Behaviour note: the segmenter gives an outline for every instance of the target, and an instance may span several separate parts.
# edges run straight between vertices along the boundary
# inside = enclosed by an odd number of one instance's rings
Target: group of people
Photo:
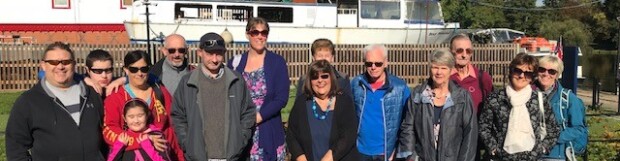
[[[75,74],[76,63],[74,54],[68,45],[59,42],[51,44],[44,52],[40,66],[43,71],[39,83],[21,95],[13,105],[6,130],[7,160],[172,160],[221,161],[225,160],[282,161],[288,158],[299,161],[327,161],[331,160],[364,161],[410,160],[415,161],[513,160],[568,160],[565,150],[579,151],[586,146],[587,128],[584,121],[585,112],[582,101],[557,81],[564,67],[560,58],[548,56],[538,59],[526,54],[518,54],[510,64],[510,84],[503,89],[493,90],[491,75],[474,66],[471,61],[474,50],[470,39],[465,35],[457,35],[451,40],[449,49],[434,51],[431,55],[429,79],[411,90],[404,80],[389,72],[388,49],[382,45],[368,45],[363,50],[363,63],[366,71],[351,78],[334,67],[335,45],[328,39],[316,39],[311,46],[312,61],[298,83],[295,101],[285,130],[280,113],[288,101],[290,83],[285,58],[267,49],[267,40],[270,30],[268,22],[258,16],[249,20],[245,29],[249,44],[248,51],[225,62],[224,55],[227,51],[223,38],[214,32],[202,35],[197,51],[200,61],[196,67],[188,63],[187,56],[189,50],[183,36],[175,34],[167,36],[161,49],[165,57],[153,65],[148,54],[140,49],[125,54],[123,65],[124,77],[112,78],[114,60],[105,50],[94,50],[86,58],[86,75]]]

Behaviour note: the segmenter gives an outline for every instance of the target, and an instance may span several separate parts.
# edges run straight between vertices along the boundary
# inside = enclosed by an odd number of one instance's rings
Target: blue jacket
[[[388,87],[383,99],[383,104],[382,108],[384,112],[383,117],[384,121],[384,131],[385,159],[383,160],[388,160],[393,151],[394,151],[397,139],[397,135],[402,121],[402,112],[406,105],[410,96],[410,90],[405,81],[391,74],[386,71],[386,84]],[[356,109],[357,116],[360,120],[365,108],[366,92],[370,86],[366,74],[361,74],[351,79],[351,87]],[[362,121],[360,121],[358,128],[361,126]]]
[[[579,143],[584,143],[584,138],[587,138],[588,134],[588,130],[586,126],[584,121],[585,113],[585,108],[582,100],[577,97],[574,93],[570,92],[569,95],[568,109],[560,109],[561,99],[560,101],[562,90],[564,89],[559,82],[556,82],[557,90],[553,94],[551,98],[549,103],[552,108],[558,125],[561,129],[557,142],[552,148],[549,154],[543,157],[548,158],[565,159],[565,148],[569,146],[568,142],[572,142],[574,149],[581,149],[587,145]],[[562,123],[563,121],[561,116],[564,116],[566,125],[567,128],[563,128]],[[582,141],[577,141],[580,137]]]
[[[268,50],[265,56],[263,65],[265,74],[267,92],[262,105],[258,112],[261,116],[263,120],[258,126],[259,128],[259,148],[263,148],[264,160],[276,160],[277,147],[285,143],[285,137],[281,114],[281,109],[286,106],[289,96],[290,82],[286,62],[283,57]],[[240,62],[235,70],[240,73],[243,73],[247,62],[248,52],[242,54]],[[230,59],[226,65],[231,69],[233,69],[233,59]]]

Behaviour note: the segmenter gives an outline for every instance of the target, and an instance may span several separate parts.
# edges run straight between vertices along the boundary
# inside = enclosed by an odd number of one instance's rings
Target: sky
[[[543,0],[536,0],[536,6],[543,6],[544,4],[543,5]]]

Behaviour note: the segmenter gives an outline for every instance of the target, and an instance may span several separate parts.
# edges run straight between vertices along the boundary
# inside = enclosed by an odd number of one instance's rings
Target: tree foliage
[[[543,36],[549,39],[557,39],[561,34],[564,38],[566,45],[578,45],[583,47],[593,45],[599,48],[616,48],[619,37],[619,22],[615,19],[620,16],[620,0],[605,0],[604,3],[598,3],[590,4],[593,0],[544,0],[544,6],[536,6],[536,0],[442,0],[441,2],[445,20],[449,22],[459,22],[462,28],[475,29],[498,28],[508,28],[526,32],[530,36]]]

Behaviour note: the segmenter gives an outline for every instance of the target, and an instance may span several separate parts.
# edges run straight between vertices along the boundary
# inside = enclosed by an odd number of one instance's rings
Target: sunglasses
[[[106,73],[112,73],[113,69],[113,68],[98,69],[90,68],[89,70],[96,74],[101,74],[105,72]]]
[[[321,75],[316,75],[311,77],[311,80],[316,80],[320,78],[323,79],[329,79],[330,75],[328,74],[325,74]]]
[[[66,59],[68,60],[44,60],[44,62],[51,64],[49,65],[54,65],[54,66],[59,64],[66,65],[72,64],[76,62],[75,61],[70,59]]]
[[[187,52],[187,48],[168,48],[167,50],[169,54],[173,54],[177,52],[177,51],[182,54],[185,54]]]
[[[542,73],[549,72],[547,73],[551,75],[555,75],[559,72],[557,70],[553,69],[547,69],[542,67],[538,67],[538,73]]]
[[[515,67],[516,68],[512,68],[512,74],[520,76],[522,74],[527,78],[533,78],[535,75],[535,73],[531,71],[524,71],[520,69]]]
[[[250,30],[252,31],[248,31],[247,34],[251,35],[253,37],[258,36],[260,34],[265,37],[268,36],[269,32],[268,30],[264,30],[260,31],[256,30]]]
[[[147,66],[137,68],[139,67],[132,67],[130,66],[126,68],[132,73],[138,73],[136,72],[141,71],[142,73],[146,73],[151,69]]]
[[[374,65],[374,66],[378,67],[382,67],[384,63],[382,62],[364,62],[364,65],[367,67],[372,67],[373,63]]]
[[[465,48],[459,48],[455,50],[457,55],[458,54],[459,54],[464,52],[468,54],[472,54],[473,53],[473,49],[471,48],[463,49]]]

